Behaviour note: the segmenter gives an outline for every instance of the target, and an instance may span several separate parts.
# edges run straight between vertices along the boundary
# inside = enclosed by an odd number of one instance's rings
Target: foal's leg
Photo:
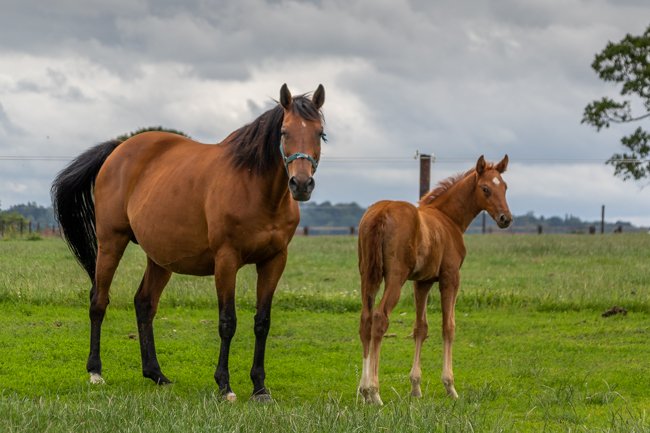
[[[452,347],[455,331],[455,304],[459,287],[459,274],[458,269],[441,275],[439,284],[441,295],[442,316],[443,354],[442,381],[449,396],[454,399],[459,398],[454,386],[454,379],[452,363]]]
[[[90,375],[90,382],[94,384],[105,383],[101,375],[102,367],[100,352],[101,328],[106,309],[109,303],[109,291],[113,276],[129,240],[129,236],[124,234],[115,232],[102,236],[98,233],[99,238],[95,280],[90,295],[90,301],[89,316],[91,324],[90,337],[90,351],[87,363],[87,370]]]
[[[370,283],[362,273],[361,278],[361,286],[362,308],[359,329],[359,333],[363,348],[363,357],[362,370],[359,388],[359,393],[363,394],[364,400],[368,403],[381,403],[378,401],[373,401],[372,396],[377,395],[377,390],[371,391],[373,385],[372,380],[372,373],[370,367],[370,353],[372,330],[372,316],[375,299],[381,283]]]
[[[250,372],[250,376],[253,383],[253,391],[251,399],[259,401],[271,401],[270,395],[264,384],[265,376],[264,362],[266,342],[270,327],[271,321],[271,313],[272,299],[278,282],[286,265],[287,255],[286,250],[271,259],[263,263],[257,264],[257,297],[256,314],[254,320],[254,332],[256,338],[254,356],[252,367]]]
[[[432,285],[432,282],[414,282],[414,293],[416,313],[416,319],[414,325],[413,333],[415,344],[414,360],[412,368],[410,372],[410,379],[412,387],[411,395],[414,397],[422,397],[420,384],[421,382],[421,373],[420,360],[421,350],[423,343],[427,337],[428,333],[428,328],[426,311],[428,295]]]
[[[236,394],[231,390],[228,364],[230,347],[231,342],[236,330],[237,321],[235,307],[235,296],[236,274],[240,266],[234,253],[224,253],[217,256],[215,262],[215,281],[217,292],[219,311],[219,332],[221,343],[218,364],[214,376],[219,388],[221,394],[225,400],[232,401],[236,401]]]
[[[134,299],[138,327],[142,364],[142,368],[143,376],[151,379],[158,384],[163,384],[170,383],[170,380],[162,373],[157,359],[154,340],[153,325],[153,320],[156,314],[159,301],[161,294],[171,275],[171,272],[164,269],[148,258],[146,271]]]
[[[406,281],[408,273],[407,269],[394,269],[389,272],[385,279],[385,287],[383,296],[379,304],[372,314],[372,320],[371,341],[369,357],[369,369],[371,373],[371,385],[368,391],[364,396],[367,402],[372,403],[383,404],[379,394],[379,382],[378,377],[380,356],[380,352],[382,340],[389,326],[389,316],[399,300],[402,286]]]

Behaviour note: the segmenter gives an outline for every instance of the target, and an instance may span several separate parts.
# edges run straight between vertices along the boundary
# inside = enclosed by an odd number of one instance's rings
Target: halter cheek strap
[[[313,173],[315,173],[318,166],[318,161],[311,156],[304,153],[300,152],[295,153],[287,157],[285,154],[282,140],[281,140],[279,148],[284,163],[285,169],[289,176],[289,171],[288,167],[291,162],[298,159],[304,159],[308,160],[311,164],[313,169]]]

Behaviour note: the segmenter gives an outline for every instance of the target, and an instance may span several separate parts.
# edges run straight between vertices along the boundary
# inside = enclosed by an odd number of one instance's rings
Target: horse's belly
[[[213,275],[214,273],[214,258],[211,252],[207,252],[197,256],[192,256],[183,258],[161,265],[170,271],[181,274],[202,276]]]

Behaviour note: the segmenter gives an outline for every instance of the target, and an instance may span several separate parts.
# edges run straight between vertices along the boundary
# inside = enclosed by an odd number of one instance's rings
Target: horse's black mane
[[[257,174],[263,174],[275,168],[281,159],[279,149],[284,111],[282,105],[279,104],[261,115],[251,123],[242,127],[231,134],[227,143],[230,148],[233,165],[237,168],[242,168],[250,170]],[[320,112],[306,95],[300,95],[293,98],[292,111],[307,120],[319,120],[323,117]]]

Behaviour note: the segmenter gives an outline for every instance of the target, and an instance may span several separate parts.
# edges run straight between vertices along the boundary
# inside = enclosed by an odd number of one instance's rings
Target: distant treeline
[[[519,233],[574,233],[578,234],[583,233],[600,233],[601,229],[601,221],[583,221],[579,218],[572,215],[567,215],[563,218],[556,216],[546,218],[543,216],[535,216],[533,212],[528,212],[527,214],[514,216],[514,223],[506,232]],[[631,223],[622,221],[610,222],[606,221],[604,227],[604,233],[621,232],[628,232],[645,231],[646,229],[633,226]],[[479,214],[469,227],[466,233],[481,233],[483,229],[483,215]],[[486,232],[496,232],[500,231],[496,224],[489,215],[486,215]]]
[[[25,223],[29,223],[31,221],[34,226],[38,225],[42,227],[50,227],[56,224],[52,207],[45,207],[37,205],[35,202],[29,202],[26,204],[20,204],[9,207],[7,210],[0,210],[0,221],[7,223],[14,223],[18,222],[22,219]]]
[[[360,206],[356,203],[345,203],[333,204],[328,201],[319,204],[311,202],[301,203],[300,206],[301,216],[300,225],[311,227],[317,226],[340,227],[345,227],[358,226],[360,220],[366,209]]]
[[[355,202],[332,204],[329,200],[319,204],[314,202],[300,203],[301,216],[300,227],[357,227],[362,216],[366,209]],[[583,221],[577,217],[568,214],[563,218],[556,216],[546,218],[542,216],[535,216],[532,211],[526,214],[514,217],[514,224],[507,231],[517,233],[538,233],[541,228],[542,233],[589,233],[590,229],[600,233],[600,221]],[[33,201],[26,204],[14,205],[5,210],[0,210],[0,223],[7,227],[11,225],[18,226],[21,220],[26,227],[31,222],[33,228],[39,227],[43,229],[50,228],[57,225],[52,208],[38,205]],[[616,231],[631,232],[647,229],[635,227],[631,223],[622,221],[606,222],[604,232],[609,233]],[[466,233],[481,233],[483,228],[483,217],[480,213],[469,227]],[[486,232],[496,232],[500,231],[490,217],[486,215]]]

